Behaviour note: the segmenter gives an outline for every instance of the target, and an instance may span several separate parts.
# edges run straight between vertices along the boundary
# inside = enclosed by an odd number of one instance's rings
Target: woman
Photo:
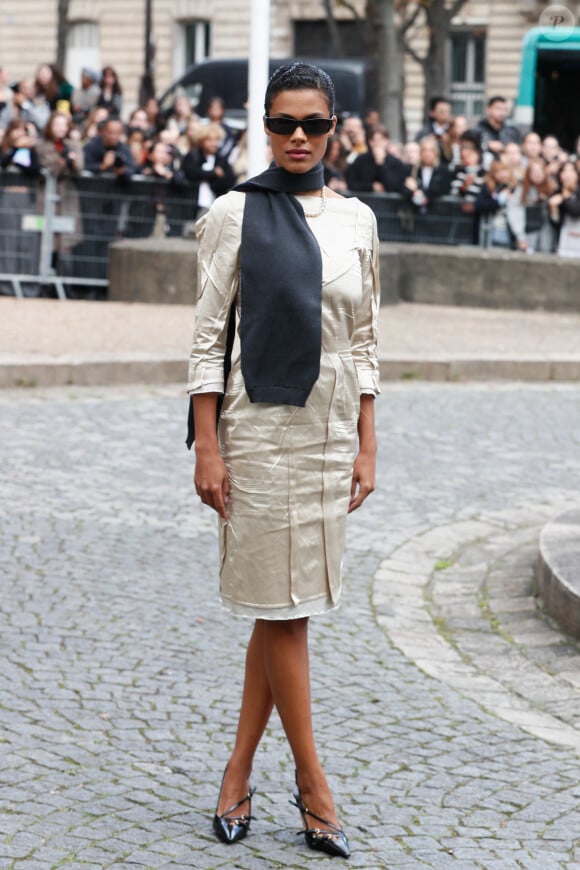
[[[446,166],[441,165],[439,146],[437,139],[430,135],[422,138],[419,143],[420,149],[420,163],[404,180],[402,188],[403,196],[412,202],[417,209],[424,213],[432,202],[443,196],[449,194],[451,186],[452,176]]]
[[[448,129],[443,135],[441,141],[441,149],[445,160],[448,164],[451,170],[456,169],[461,163],[461,157],[460,153],[462,137],[468,130],[469,125],[465,116],[459,115],[454,117],[450,124]]]
[[[225,771],[212,826],[221,841],[234,844],[249,832],[252,792],[249,782],[254,755],[274,705],[278,711],[294,757],[296,772],[295,804],[302,814],[306,844],[313,850],[348,857],[348,842],[336,816],[333,800],[317,754],[312,728],[307,636],[309,617],[336,608],[340,595],[340,569],[347,512],[357,509],[374,487],[376,446],[373,402],[378,390],[376,327],[379,292],[377,227],[372,212],[355,198],[346,199],[323,186],[322,158],[336,125],[333,84],[325,72],[302,62],[284,65],[273,74],[266,92],[264,125],[270,136],[274,164],[268,171],[219,199],[199,226],[201,279],[188,389],[193,395],[196,442],[195,486],[200,498],[220,514],[221,602],[229,611],[256,619],[247,653],[242,703],[234,748]],[[223,387],[225,331],[232,302],[239,312],[241,300],[241,353],[232,362],[216,437],[216,406]]]
[[[78,142],[70,137],[73,127],[70,115],[55,110],[51,115],[44,131],[44,137],[37,147],[40,164],[45,171],[57,179],[55,211],[55,215],[65,215],[74,219],[74,231],[70,233],[55,233],[53,237],[53,253],[52,264],[58,274],[71,274],[73,264],[71,258],[75,246],[83,240],[82,215],[78,190],[73,180],[83,168],[83,154]],[[39,208],[41,214],[44,210],[44,188],[40,187]]]
[[[221,97],[215,96],[209,101],[207,109],[207,119],[204,123],[210,123],[217,124],[222,128],[223,134],[223,140],[220,149],[220,156],[230,159],[231,152],[235,146],[237,139],[236,131],[228,124],[224,120],[226,107],[225,102]]]
[[[88,115],[84,124],[81,129],[80,140],[80,145],[82,146],[101,133],[102,128],[109,117],[108,111],[105,107],[97,106]]]
[[[335,134],[329,138],[325,154],[323,160],[325,184],[331,189],[337,192],[345,192],[348,188],[345,175],[347,152],[346,152],[339,136]]]
[[[573,162],[569,161],[562,165],[557,177],[558,191],[551,196],[549,200],[550,217],[559,234],[558,253],[562,256],[580,257],[580,176],[576,166]]]
[[[73,87],[65,78],[61,71],[54,64],[41,64],[38,68],[36,73],[35,86],[37,95],[42,96],[47,100],[51,111],[58,110],[71,112],[71,102],[73,91]]]
[[[523,162],[527,165],[527,162],[533,159],[540,158],[542,154],[542,141],[539,134],[533,131],[529,131],[524,137],[521,144]]]
[[[515,142],[510,142],[505,145],[501,159],[510,168],[517,183],[521,185],[525,172],[525,162],[522,154],[522,150],[519,144]]]
[[[110,117],[119,118],[122,111],[122,90],[117,73],[112,66],[106,66],[102,69],[100,84],[100,94],[96,104],[106,108]]]
[[[70,137],[72,129],[72,121],[70,115],[56,110],[51,115],[44,131],[44,138],[38,144],[37,148],[41,166],[51,174],[58,177],[75,174],[82,170],[82,152],[78,143]]]
[[[200,129],[200,121],[198,116],[194,115],[190,120],[187,128],[185,132],[177,138],[176,146],[182,156],[184,156],[197,146],[198,138],[198,133]]]
[[[40,239],[37,233],[22,232],[22,220],[27,215],[36,213],[36,203],[38,184],[36,180],[40,173],[40,165],[35,145],[35,138],[30,135],[25,122],[17,118],[8,124],[0,149],[0,171],[2,175],[2,183],[0,187],[0,272],[5,273],[32,275],[38,275],[39,261]],[[0,294],[12,294],[12,286],[10,282],[0,282]],[[39,285],[27,285],[26,295],[38,295],[40,291]]]
[[[554,244],[554,235],[549,213],[548,198],[554,191],[555,183],[550,176],[544,161],[540,157],[529,159],[526,168],[522,182],[518,185],[508,205],[508,220],[513,232],[518,250],[530,253],[536,251],[547,253],[552,252]]]
[[[223,140],[223,132],[221,126],[217,124],[211,123],[200,126],[196,138],[197,147],[191,150],[185,157],[183,161],[183,169],[186,179],[194,185],[196,216],[201,217],[210,207],[216,198],[227,192],[235,183],[236,179],[232,168],[227,159],[218,154]]]
[[[508,207],[513,197],[517,182],[510,167],[500,159],[492,161],[476,200],[475,206],[478,213],[488,217],[489,225],[489,242],[491,246],[511,249],[513,245],[514,233],[509,221]]]
[[[25,122],[17,118],[10,122],[5,132],[0,153],[0,169],[4,172],[9,172],[30,177],[38,176],[41,170],[36,147],[36,141],[34,137],[30,136]]]
[[[194,115],[190,102],[187,96],[183,95],[179,95],[175,99],[172,112],[167,121],[166,128],[175,130],[178,136],[183,135],[186,131],[190,121]]]
[[[482,156],[478,141],[474,138],[470,139],[464,138],[461,142],[459,164],[455,170],[454,177],[451,183],[451,194],[461,198],[461,205],[463,213],[473,213],[475,209],[475,203],[480,190],[484,182],[485,174],[482,165]]]

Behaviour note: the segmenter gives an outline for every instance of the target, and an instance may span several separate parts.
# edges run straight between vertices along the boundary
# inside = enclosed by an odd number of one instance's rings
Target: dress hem
[[[259,619],[271,621],[285,621],[319,615],[331,612],[339,607],[340,599],[334,602],[329,598],[303,602],[295,607],[289,606],[284,606],[280,608],[262,607],[241,604],[220,596],[220,603],[223,609],[236,616],[254,619]]]

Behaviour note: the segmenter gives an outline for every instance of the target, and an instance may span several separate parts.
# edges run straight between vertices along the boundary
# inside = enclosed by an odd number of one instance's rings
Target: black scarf
[[[268,170],[238,185],[233,189],[251,193],[245,200],[240,253],[241,281],[241,361],[245,387],[251,402],[285,404],[303,407],[319,375],[321,344],[322,261],[319,246],[307,223],[302,207],[290,194],[320,189],[324,183],[324,167],[320,164],[303,174],[290,173],[272,164]],[[230,312],[224,366],[224,389],[231,366],[231,356],[235,331],[235,302]],[[190,449],[195,439],[195,426],[192,397],[190,396],[186,444]],[[217,412],[219,418],[223,395],[218,401]]]
[[[273,165],[263,173],[236,186],[236,190],[246,191],[241,241],[241,314],[240,327],[242,372],[246,390],[252,403],[271,403],[304,406],[320,372],[321,332],[322,264],[319,246],[307,223],[302,207],[291,194],[323,188],[323,167],[321,163],[304,174],[291,173]]]

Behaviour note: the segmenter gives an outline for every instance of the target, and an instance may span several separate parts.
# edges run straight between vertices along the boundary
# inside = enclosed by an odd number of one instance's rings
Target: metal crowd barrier
[[[85,172],[76,177],[59,180],[50,175],[30,180],[9,172],[0,176],[0,293],[20,296],[38,296],[42,288],[53,287],[60,299],[72,295],[83,296],[107,288],[108,249],[111,242],[123,238],[145,238],[153,236],[182,236],[195,219],[195,202],[191,184],[179,185],[140,175],[122,182],[113,176],[93,176]]]
[[[463,203],[455,197],[448,196],[440,198],[423,209],[417,208],[408,200],[398,194],[361,193],[357,191],[356,196],[373,210],[377,219],[378,232],[380,241],[422,243],[444,245],[480,245],[480,217],[474,213],[464,213]]]
[[[111,242],[123,238],[145,238],[155,236],[183,236],[192,226],[195,219],[193,190],[189,184],[178,185],[138,175],[124,182],[112,176],[93,176],[85,172],[77,177],[60,181],[49,175],[34,180],[8,172],[0,175],[0,293],[19,296],[38,295],[52,286],[59,297],[105,294],[107,285],[108,249]],[[419,242],[449,245],[485,244],[484,225],[474,214],[464,214],[459,201],[446,196],[422,211],[397,194],[356,193],[358,197],[369,205],[376,214],[380,239],[386,241]]]

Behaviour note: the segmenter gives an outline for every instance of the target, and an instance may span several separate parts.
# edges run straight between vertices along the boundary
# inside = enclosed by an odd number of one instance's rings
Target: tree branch
[[[349,10],[357,21],[361,20],[360,16],[355,6],[346,0],[337,0],[336,5],[340,7],[344,7]]]
[[[410,18],[403,22],[401,26],[400,31],[401,35],[404,35],[415,23],[421,11],[424,11],[424,8],[422,4],[418,3],[415,8],[415,9]]]
[[[421,57],[410,45],[406,39],[402,38],[401,42],[405,52],[409,54],[413,60],[423,67],[425,66],[426,60],[425,56]]]
[[[449,20],[451,21],[461,10],[464,5],[466,5],[467,0],[455,0],[451,7],[449,11]]]

